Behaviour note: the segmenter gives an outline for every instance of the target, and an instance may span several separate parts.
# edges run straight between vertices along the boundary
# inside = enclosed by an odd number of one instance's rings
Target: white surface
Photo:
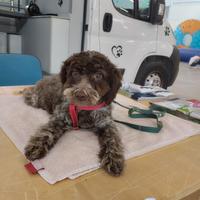
[[[171,91],[177,95],[188,98],[195,98],[200,100],[200,65],[198,65],[195,67],[190,67],[188,63],[185,63],[181,62],[179,68],[179,72],[177,78],[175,82],[172,86],[167,89],[170,91]]]
[[[63,16],[63,17],[68,15],[68,13],[71,13],[71,1],[73,0],[63,0],[63,3],[61,7],[57,4],[58,2],[58,0],[37,0],[36,3],[39,6],[41,13],[46,14],[51,13],[55,13],[59,15],[59,16]]]
[[[23,39],[23,45],[22,50],[24,54],[30,54],[35,56],[39,58],[41,62],[44,71],[55,74],[59,72],[63,61],[65,61],[68,56],[69,40],[68,36],[69,30],[69,20],[63,18],[51,17],[46,17],[40,18],[34,17],[36,18],[30,18],[26,23],[23,28],[21,32]]]
[[[9,53],[17,53],[21,54],[22,52],[22,40],[21,35],[8,34],[8,49]]]
[[[184,4],[184,1],[181,2],[183,3],[176,3],[179,1],[174,1],[174,3],[172,3],[170,8],[169,11],[168,21],[169,21],[174,31],[178,25],[182,22],[188,19],[199,19],[200,21],[199,9],[200,11],[200,1],[198,0],[196,2],[193,0],[186,0]]]
[[[137,72],[140,65],[144,59],[148,54],[156,51],[157,26],[153,26],[152,24],[137,20],[123,15],[116,10],[113,5],[112,1],[102,0],[100,2],[100,22],[103,22],[104,14],[107,12],[112,13],[113,17],[113,23],[112,27],[111,32],[107,33],[108,32],[104,32],[101,25],[100,32],[100,51],[105,54],[115,63],[122,68],[127,68],[124,75],[124,79],[128,82],[134,81]],[[112,54],[111,50],[113,46],[119,46],[120,44],[122,47],[123,55],[117,58]]]
[[[156,198],[152,197],[148,197],[143,200],[156,200]]]
[[[97,0],[98,1],[94,0],[96,1],[89,1],[90,3],[88,5],[88,10],[91,12],[88,12],[87,20],[87,24],[90,24],[88,31],[86,33],[85,42],[85,49],[89,50],[95,50],[100,51],[99,35],[99,31],[102,26],[103,20],[102,22],[99,18],[100,11],[99,6],[99,1]]]
[[[69,55],[76,53],[81,51],[81,46],[82,30],[83,12],[83,3],[84,1],[77,0],[73,0],[72,5],[72,11],[70,23],[69,40]]]
[[[176,43],[176,41],[174,37],[172,29],[168,21],[166,21],[166,18],[162,26],[158,26],[157,41],[158,39],[157,46],[157,52],[158,54],[163,56],[170,57],[172,53],[173,49],[173,45],[177,44]],[[169,35],[165,35],[165,31],[168,26],[169,30]]]
[[[2,32],[0,32],[0,53],[7,53],[7,34]]]

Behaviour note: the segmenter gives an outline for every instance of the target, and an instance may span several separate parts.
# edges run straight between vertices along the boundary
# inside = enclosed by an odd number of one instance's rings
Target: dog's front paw
[[[106,171],[110,174],[114,176],[118,176],[121,175],[124,168],[124,159],[122,155],[118,155],[108,154],[106,156],[105,154],[101,161],[101,165],[105,170]]]
[[[45,156],[47,152],[44,146],[42,145],[40,145],[31,143],[29,144],[25,147],[25,155],[28,160],[33,161],[37,159],[39,159]]]

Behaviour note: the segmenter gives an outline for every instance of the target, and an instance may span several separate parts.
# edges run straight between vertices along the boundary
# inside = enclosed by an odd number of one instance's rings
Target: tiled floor
[[[187,63],[182,63],[181,62],[178,76],[174,84],[170,87],[167,89],[178,95],[189,98],[195,98],[200,100],[200,66],[194,68],[189,66]]]

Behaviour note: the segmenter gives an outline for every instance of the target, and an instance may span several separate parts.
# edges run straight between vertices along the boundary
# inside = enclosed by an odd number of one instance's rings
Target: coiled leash
[[[116,122],[129,126],[129,127],[134,129],[151,133],[159,133],[163,126],[162,122],[158,119],[166,114],[164,113],[166,112],[158,111],[151,109],[145,110],[147,109],[141,109],[137,107],[132,107],[130,108],[123,105],[115,101],[113,102],[115,103],[127,109],[128,109],[128,116],[131,118],[151,118],[156,120],[156,126],[154,127],[139,125],[117,120],[113,120]]]

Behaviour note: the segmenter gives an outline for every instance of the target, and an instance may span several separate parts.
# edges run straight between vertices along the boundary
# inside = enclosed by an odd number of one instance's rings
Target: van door
[[[122,68],[126,68],[124,79],[127,81],[133,82],[140,65],[146,56],[156,51],[157,25],[153,25],[148,22],[150,15],[150,0],[99,0],[100,10],[99,25],[99,44],[100,52],[108,56],[117,66]]]

